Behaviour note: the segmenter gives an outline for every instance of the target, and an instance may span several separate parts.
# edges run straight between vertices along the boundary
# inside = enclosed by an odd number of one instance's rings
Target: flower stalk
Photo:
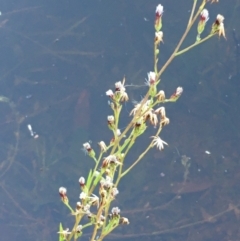
[[[111,132],[113,136],[111,140],[97,142],[99,146],[99,151],[93,149],[89,142],[83,143],[83,148],[85,152],[90,158],[94,160],[94,165],[86,177],[79,177],[80,196],[75,209],[70,206],[66,188],[61,187],[59,190],[60,197],[62,201],[69,209],[71,214],[76,217],[72,230],[66,229],[64,230],[61,223],[59,229],[59,241],[68,241],[80,239],[85,228],[91,226],[92,228],[91,241],[97,240],[101,241],[120,225],[129,224],[129,220],[121,215],[120,209],[116,207],[111,208],[112,204],[119,192],[118,186],[123,177],[127,175],[146,155],[150,150],[155,149],[162,151],[169,145],[166,141],[162,139],[162,131],[170,123],[170,119],[167,117],[165,104],[169,102],[176,102],[181,96],[183,92],[183,87],[178,87],[169,98],[162,89],[159,89],[160,81],[162,74],[170,64],[174,58],[186,52],[216,35],[226,38],[223,23],[224,17],[218,14],[209,34],[202,38],[201,36],[206,30],[208,18],[208,11],[204,8],[209,1],[203,0],[197,10],[197,0],[193,0],[193,4],[187,25],[183,34],[171,55],[159,70],[160,48],[163,42],[163,7],[160,3],[156,8],[154,26],[155,31],[153,47],[154,49],[152,71],[148,72],[145,84],[149,87],[146,93],[142,100],[138,102],[130,112],[130,119],[128,125],[120,130],[121,125],[120,121],[122,108],[123,104],[129,100],[125,83],[125,78],[121,81],[116,82],[114,92],[110,88],[105,94],[109,98],[111,114],[106,117],[106,125]],[[126,165],[125,161],[130,152],[134,152],[136,141],[146,134],[146,130],[152,128],[154,135],[149,138],[149,143],[142,152],[132,163]],[[190,45],[184,49],[180,49],[190,30],[198,18],[200,17],[197,28],[197,39]],[[84,224],[84,217],[88,217],[88,222]],[[217,1],[212,0],[212,3]]]

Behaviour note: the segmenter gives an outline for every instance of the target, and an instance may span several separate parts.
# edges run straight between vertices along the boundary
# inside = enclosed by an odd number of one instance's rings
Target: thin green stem
[[[175,53],[175,56],[181,55],[182,54],[194,47],[204,42],[214,36],[216,34],[209,34],[208,36],[204,38],[199,41],[196,41],[195,43],[180,51]]]
[[[195,9],[196,8],[197,0],[194,0],[193,6],[191,12],[189,19],[188,25],[186,26],[189,26],[191,24],[193,16]]]
[[[147,153],[152,147],[153,141],[151,141],[147,148],[146,148],[144,152],[142,152],[133,164],[122,173],[120,178],[121,178],[127,174],[133,167],[137,165],[140,161]],[[160,123],[158,131],[156,132],[155,136],[158,136],[160,133],[162,129],[162,125]]]
[[[195,15],[192,20],[188,25],[185,31],[180,40],[175,49],[169,58],[158,73],[157,76],[158,80],[162,74],[166,69],[175,57],[175,55],[178,51],[186,37],[190,30],[192,26],[196,20],[199,15],[201,11],[201,7],[200,7],[196,14]],[[193,6],[194,8],[195,3],[194,1]],[[204,2],[203,2],[201,6],[203,5]]]

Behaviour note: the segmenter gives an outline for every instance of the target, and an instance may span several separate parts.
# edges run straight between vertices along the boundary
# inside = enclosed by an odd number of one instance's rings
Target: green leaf
[[[86,185],[89,191],[90,187],[92,180],[92,168],[89,172]]]
[[[64,236],[62,235],[63,229],[61,222],[59,225],[59,241],[64,241]]]

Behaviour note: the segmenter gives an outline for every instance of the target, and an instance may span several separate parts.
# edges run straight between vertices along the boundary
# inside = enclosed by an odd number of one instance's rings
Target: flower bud
[[[93,149],[92,149],[90,144],[88,142],[83,144],[84,151],[86,151],[90,157],[95,157],[95,153]]]
[[[200,14],[200,18],[197,29],[198,33],[199,41],[200,39],[200,35],[204,30],[207,20],[208,22],[209,17],[209,13],[207,9],[203,9],[201,13]]]
[[[173,102],[175,102],[181,95],[183,91],[183,88],[182,87],[178,87],[175,92],[174,95],[173,93],[169,100]]]
[[[62,203],[68,204],[67,189],[64,187],[60,187],[59,190],[59,194],[61,198],[61,200],[64,202]]]
[[[84,187],[85,185],[85,178],[84,177],[80,177],[79,179],[79,183],[81,187]]]
[[[104,141],[101,141],[98,143],[100,148],[101,152],[106,152],[107,148],[107,147]]]
[[[162,26],[162,21],[163,7],[160,3],[156,8],[155,21],[155,31],[157,32],[161,30]]]
[[[114,116],[109,116],[107,117],[108,125],[108,126],[110,130],[114,130],[115,126],[115,121]]]

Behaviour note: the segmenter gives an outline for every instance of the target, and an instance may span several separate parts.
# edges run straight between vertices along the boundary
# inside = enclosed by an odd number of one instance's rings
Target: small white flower
[[[152,145],[153,146],[151,147],[156,146],[160,151],[164,149],[164,145],[169,145],[159,137],[157,136],[153,136],[150,138],[153,138]]]
[[[85,192],[81,192],[79,197],[81,200],[85,200],[87,198],[87,194]]]
[[[84,149],[87,151],[91,151],[91,145],[87,142],[83,144]]]
[[[106,91],[106,95],[111,98],[115,95],[114,94],[112,90],[110,89],[111,90]]]
[[[113,189],[112,187],[112,192],[111,193],[114,198],[119,192],[117,188],[115,186]]]
[[[201,19],[205,20],[203,21],[206,22],[209,20],[209,13],[207,9],[203,9],[200,15],[201,15]]]
[[[67,189],[64,187],[60,187],[59,190],[59,194],[65,196],[67,193]]]
[[[178,96],[180,96],[182,94],[183,90],[183,88],[182,87],[178,87],[176,90],[176,91],[175,95]]]
[[[80,177],[79,180],[80,185],[83,186],[85,185],[85,178],[84,177]]]
[[[120,209],[117,207],[113,207],[111,211],[113,215],[119,215],[120,213]]]
[[[113,123],[114,121],[114,116],[110,115],[112,116],[108,116],[107,119],[109,123]]]
[[[89,197],[90,203],[92,205],[96,205],[98,209],[99,205],[99,197],[94,194],[92,194],[92,197]]]
[[[119,129],[118,128],[116,132],[117,136],[120,136],[121,134],[121,130]]]
[[[163,6],[160,4],[158,4],[156,8],[156,13],[159,17],[160,16],[163,14]]]
[[[148,79],[146,79],[146,83],[145,81],[146,85],[151,86],[149,85],[154,85],[156,82],[156,73],[154,72],[149,72],[148,75]]]
[[[116,82],[115,85],[115,91],[125,92],[126,88],[125,90],[124,84],[120,81],[118,82]]]

